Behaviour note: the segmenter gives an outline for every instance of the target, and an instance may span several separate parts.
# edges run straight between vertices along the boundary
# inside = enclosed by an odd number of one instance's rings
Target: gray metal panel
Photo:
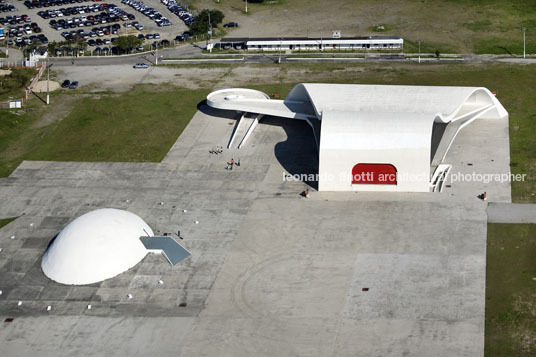
[[[170,236],[156,236],[154,237],[140,237],[140,240],[148,250],[161,250],[166,258],[170,263],[170,264],[175,265],[190,256],[190,252],[183,247]]]

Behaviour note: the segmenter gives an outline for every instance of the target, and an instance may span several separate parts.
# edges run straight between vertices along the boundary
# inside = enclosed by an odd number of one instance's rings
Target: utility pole
[[[280,38],[280,43],[279,54],[279,58],[278,63],[280,64],[282,60],[281,55],[282,57],[282,38]]]
[[[248,4],[247,0],[245,0],[245,13],[248,13]]]
[[[210,37],[211,38],[207,38],[207,46],[206,46],[209,50],[210,53],[212,53],[212,31],[213,31],[211,22],[210,13],[210,9],[208,13],[209,23],[209,29],[208,34]]]
[[[416,41],[418,42],[419,50],[418,63],[421,63],[421,44],[423,41],[421,40]]]
[[[522,27],[521,29],[523,32],[523,58],[526,58],[526,33],[525,35],[527,28]]]
[[[48,65],[48,60],[45,64],[47,69],[47,91],[46,104],[48,105],[50,104],[49,87],[49,68],[54,64]]]

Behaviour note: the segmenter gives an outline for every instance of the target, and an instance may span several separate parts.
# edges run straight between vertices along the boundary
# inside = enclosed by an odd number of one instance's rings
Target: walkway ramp
[[[232,148],[233,143],[238,142],[238,148],[241,148],[245,143],[255,128],[259,121],[263,115],[254,113],[244,113],[241,118],[237,121],[227,147],[228,149]]]
[[[490,202],[487,208],[488,218],[488,223],[500,223],[523,224],[528,224],[526,223],[535,224],[536,222],[536,204],[524,204],[508,203]]]
[[[191,255],[190,252],[183,247],[176,241],[172,237],[168,236],[156,236],[150,237],[144,236],[146,237],[140,237],[140,240],[144,245],[147,250],[151,252],[163,254],[172,266],[177,264]]]
[[[311,118],[310,118],[306,120],[307,122],[311,127],[313,131],[315,139],[317,146],[317,150],[320,151],[320,138],[321,128],[321,124],[320,120]]]
[[[455,118],[444,127],[442,132],[437,138],[433,137],[433,141],[439,140],[437,146],[432,142],[432,148],[431,171],[435,170],[444,159],[458,132],[464,127],[494,108],[494,105],[476,106],[466,105],[463,111],[460,111]]]

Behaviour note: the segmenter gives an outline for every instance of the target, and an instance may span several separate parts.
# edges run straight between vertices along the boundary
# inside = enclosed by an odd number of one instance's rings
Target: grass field
[[[26,87],[30,84],[30,80],[36,75],[36,70],[32,68],[15,68],[10,70],[11,72],[9,75],[0,76],[0,102],[7,101],[11,99],[19,99],[19,100],[23,97]]]
[[[157,162],[162,160],[196,111],[196,104],[207,95],[208,90],[180,90],[161,92],[146,90],[141,87],[119,96],[107,94],[101,95],[96,99],[93,95],[79,99],[66,117],[62,120],[40,128],[35,127],[38,118],[48,111],[54,111],[54,106],[47,108],[35,99],[25,113],[18,115],[6,110],[0,111],[0,174],[5,177],[23,160],[90,161],[148,161]],[[59,103],[62,99],[56,98],[52,102]]]
[[[141,89],[135,89],[119,96],[104,96],[98,99],[84,98],[77,103],[67,117],[56,125],[42,140],[39,146],[28,153],[24,158],[31,160],[103,161],[161,161],[164,157],[197,110],[196,103],[208,94],[207,90],[193,91],[152,92]]]
[[[23,160],[118,161],[161,161],[194,113],[197,105],[212,88],[231,85],[257,88],[271,94],[277,92],[284,97],[295,84],[304,81],[316,82],[428,85],[483,86],[498,92],[498,98],[510,113],[511,165],[513,173],[527,174],[529,180],[513,183],[513,199],[518,202],[536,202],[536,146],[534,142],[536,131],[536,92],[533,81],[536,75],[536,65],[521,66],[504,64],[474,65],[401,64],[385,66],[375,64],[291,63],[283,65],[248,66],[240,65],[218,65],[229,70],[216,81],[205,81],[206,88],[195,90],[174,89],[170,87],[154,86],[139,86],[129,92],[119,95],[108,93],[81,95],[63,119],[43,127],[35,128],[35,123],[44,115],[57,112],[59,107],[46,107],[36,99],[30,101],[30,105],[19,115],[9,111],[0,111],[0,174],[5,177]],[[196,67],[201,68],[207,65],[176,65],[172,68],[188,71]],[[246,69],[256,75],[247,79],[240,73]],[[55,97],[53,102],[60,107],[65,100]],[[262,77],[264,72],[269,73],[269,77]],[[265,81],[258,78],[269,78]]]
[[[485,356],[536,356],[536,225],[525,224],[521,225],[503,224],[488,224],[488,233],[486,284],[486,307]]]
[[[10,218],[0,219],[0,228],[4,227],[5,226],[16,219],[17,218],[19,217],[14,217]]]
[[[529,53],[536,53],[536,5],[534,0],[518,0],[514,1],[496,0],[396,0],[385,1],[365,0],[332,0],[328,2],[317,0],[283,0],[267,1],[263,4],[248,4],[249,14],[244,14],[245,4],[243,0],[190,0],[197,9],[214,8],[222,10],[226,16],[224,21],[237,21],[241,27],[230,32],[229,36],[237,37],[306,36],[330,36],[332,30],[341,30],[343,36],[396,35],[403,37],[407,41],[406,52],[417,51],[415,44],[417,40],[424,40],[422,51],[434,53],[437,48],[441,53],[471,53],[522,54],[522,26],[527,28],[527,49]],[[378,26],[384,26],[384,31],[378,33]]]

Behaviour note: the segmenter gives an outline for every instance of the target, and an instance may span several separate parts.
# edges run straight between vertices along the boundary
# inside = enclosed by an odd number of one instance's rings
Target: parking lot
[[[150,46],[156,41],[165,45],[173,44],[174,38],[189,29],[184,22],[172,12],[163,4],[155,0],[148,0],[143,3],[162,15],[161,19],[145,15],[120,0],[101,1],[79,0],[59,0],[53,1],[47,0],[48,6],[29,8],[22,2],[9,2],[4,5],[14,5],[15,11],[0,12],[0,19],[4,18],[4,27],[7,41],[11,40],[8,45],[15,46],[18,38],[20,47],[30,44],[46,44],[53,41],[59,42],[73,39],[77,34],[88,43],[88,50],[95,54],[111,54],[112,40],[120,36],[131,35],[138,36],[143,35],[143,45]],[[75,55],[74,52],[60,51],[56,55]],[[165,26],[158,26],[162,18],[168,19]],[[8,36],[10,28],[14,28],[12,37]],[[98,46],[102,51],[95,52]],[[147,34],[153,35],[146,40]],[[8,15],[13,18],[7,20]]]

